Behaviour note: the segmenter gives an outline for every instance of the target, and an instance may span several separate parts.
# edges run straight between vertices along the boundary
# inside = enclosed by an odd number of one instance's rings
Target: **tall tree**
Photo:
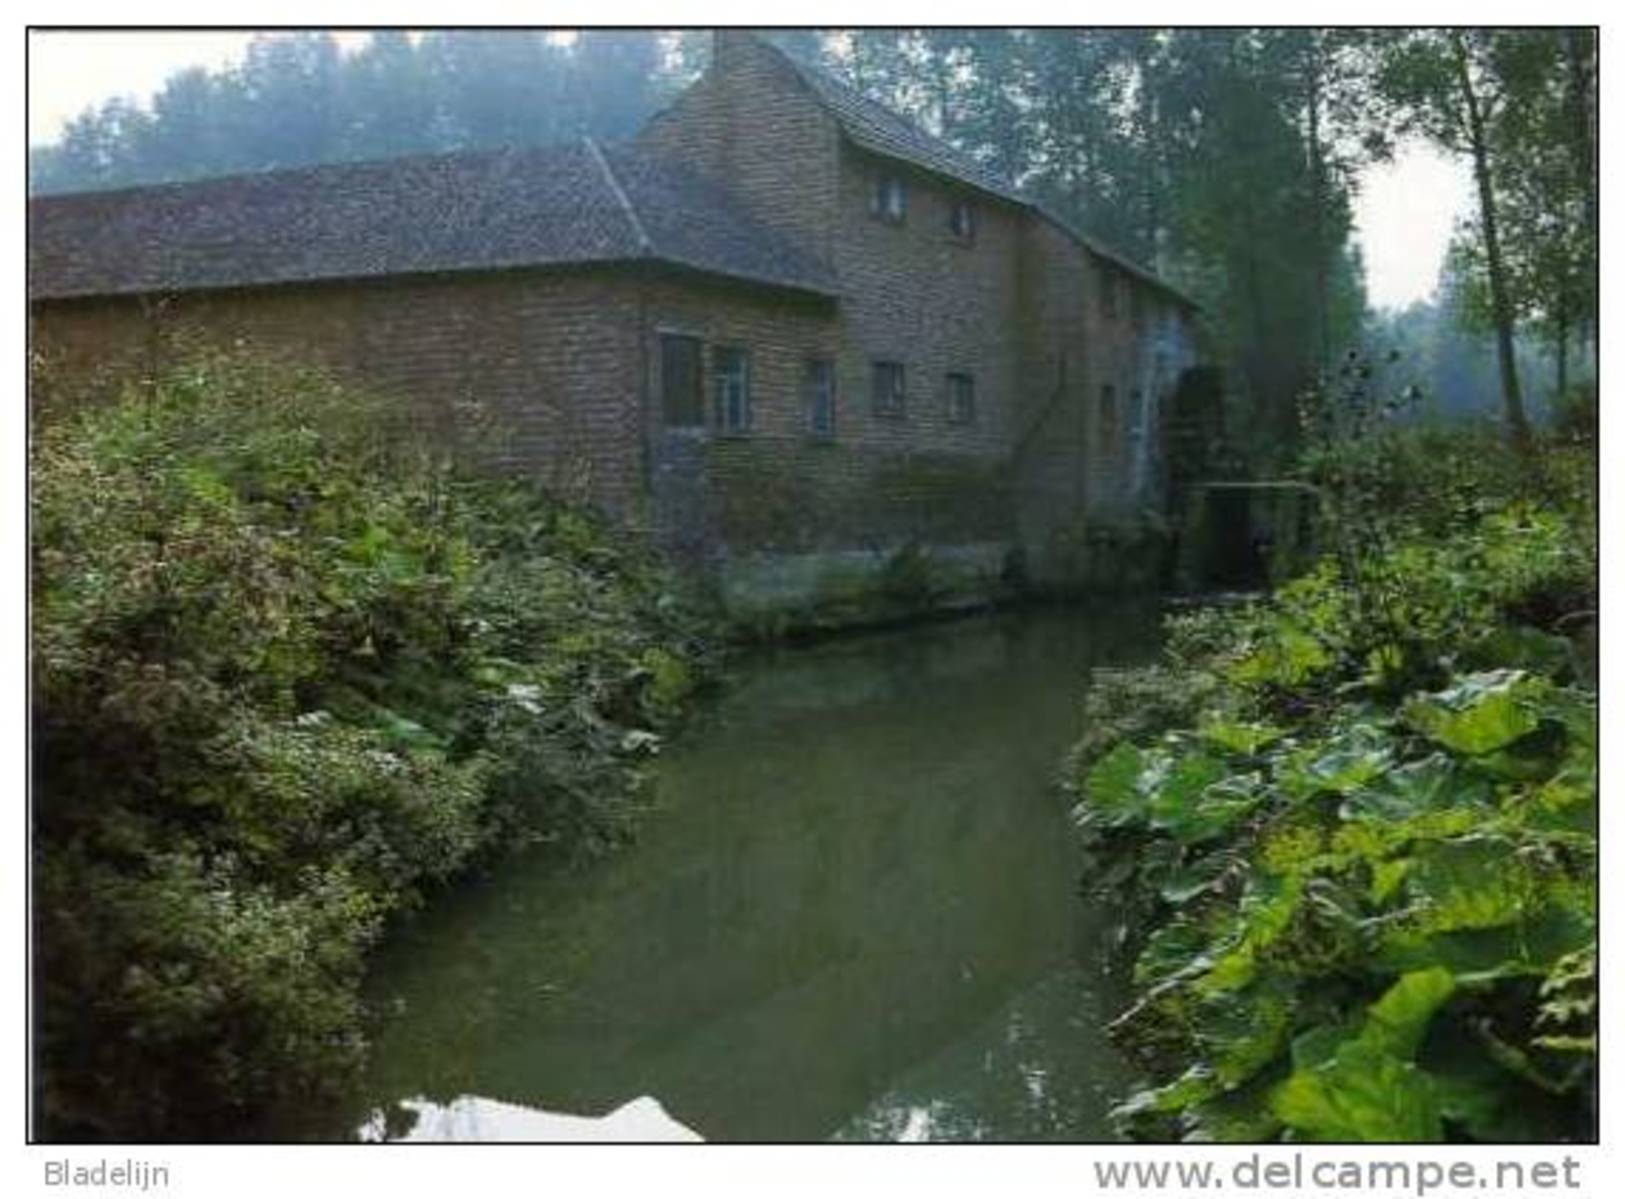
[[[1354,188],[1357,167],[1386,151],[1381,129],[1372,122],[1365,96],[1372,62],[1370,38],[1360,30],[1299,28],[1276,31],[1301,119],[1311,200],[1313,259],[1319,371],[1326,375],[1333,353],[1337,321],[1333,282],[1347,229],[1339,229],[1339,211]]]
[[[1496,343],[1505,423],[1509,437],[1517,444],[1527,444],[1529,436],[1514,347],[1516,308],[1501,238],[1501,205],[1496,172],[1501,166],[1496,132],[1508,108],[1508,86],[1502,71],[1510,39],[1520,36],[1517,31],[1431,29],[1396,32],[1387,48],[1378,79],[1382,91],[1395,107],[1401,127],[1421,132],[1449,151],[1467,156],[1471,162],[1477,203],[1476,226]]]

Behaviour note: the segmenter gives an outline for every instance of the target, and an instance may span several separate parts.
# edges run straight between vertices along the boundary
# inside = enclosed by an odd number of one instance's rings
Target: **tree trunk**
[[[1567,30],[1566,43],[1569,60],[1569,100],[1577,169],[1582,187],[1588,232],[1594,231],[1597,217],[1597,200],[1592,96],[1593,92],[1592,67],[1585,30],[1571,28]]]
[[[1160,218],[1158,164],[1160,149],[1160,134],[1154,83],[1152,77],[1152,51],[1142,44],[1139,48],[1139,108],[1138,121],[1143,142],[1143,197],[1145,225],[1141,235],[1141,259],[1156,270],[1160,265],[1157,261],[1158,235]]]
[[[1329,283],[1324,231],[1325,179],[1324,154],[1320,136],[1320,87],[1322,66],[1318,33],[1310,31],[1311,43],[1308,70],[1308,90],[1309,146],[1312,188],[1313,250],[1315,258],[1318,341],[1318,371],[1322,379],[1326,378],[1330,359],[1329,330]]]
[[[1555,319],[1554,347],[1556,360],[1556,397],[1561,405],[1568,390],[1568,351],[1570,318],[1566,296],[1560,296]]]
[[[1588,256],[1594,255],[1598,233],[1597,192],[1594,112],[1594,80],[1588,33],[1583,29],[1571,28],[1566,31],[1565,47],[1569,61],[1567,100],[1571,140],[1578,186],[1582,192],[1585,244]],[[1583,311],[1571,314],[1578,326],[1579,340],[1584,343],[1589,331],[1595,344],[1595,296],[1589,294]]]
[[[1464,101],[1479,204],[1508,436],[1520,448],[1529,442],[1529,429],[1523,406],[1514,352],[1514,320],[1497,230],[1495,200],[1490,173],[1489,152],[1483,111],[1473,84],[1463,33],[1456,31],[1451,34],[1459,87]]]

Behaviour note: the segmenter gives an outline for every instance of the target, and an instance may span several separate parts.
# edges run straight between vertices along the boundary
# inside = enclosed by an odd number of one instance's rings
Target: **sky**
[[[1420,140],[1403,143],[1391,163],[1368,167],[1362,174],[1354,208],[1357,236],[1365,261],[1369,302],[1375,308],[1402,308],[1432,295],[1455,223],[1470,211],[1472,200],[1470,171],[1465,161],[1449,156]]]
[[[239,58],[253,34],[245,31],[187,32],[113,32],[29,33],[28,127],[30,145],[55,140],[65,123],[85,108],[118,94],[146,104],[170,74],[192,65],[218,69]],[[1464,163],[1447,158],[1421,142],[1405,145],[1392,163],[1366,170],[1355,205],[1357,236],[1364,257],[1369,300],[1376,308],[1401,308],[1432,295],[1452,228],[1470,204],[1469,175]],[[341,44],[360,45],[366,33],[338,33]]]

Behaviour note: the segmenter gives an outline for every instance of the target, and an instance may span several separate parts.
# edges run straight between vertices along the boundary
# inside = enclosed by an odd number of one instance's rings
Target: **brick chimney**
[[[731,69],[736,66],[759,44],[755,35],[746,28],[714,28],[712,43],[712,70],[719,71]]]

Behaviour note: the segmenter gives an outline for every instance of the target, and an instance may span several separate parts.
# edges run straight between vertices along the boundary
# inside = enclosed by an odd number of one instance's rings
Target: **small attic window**
[[[870,215],[894,224],[902,224],[906,209],[906,196],[904,184],[900,177],[893,175],[881,175],[874,178],[870,201]]]
[[[953,202],[950,212],[949,228],[954,237],[962,241],[970,242],[975,236],[975,208],[968,199],[960,199]]]

